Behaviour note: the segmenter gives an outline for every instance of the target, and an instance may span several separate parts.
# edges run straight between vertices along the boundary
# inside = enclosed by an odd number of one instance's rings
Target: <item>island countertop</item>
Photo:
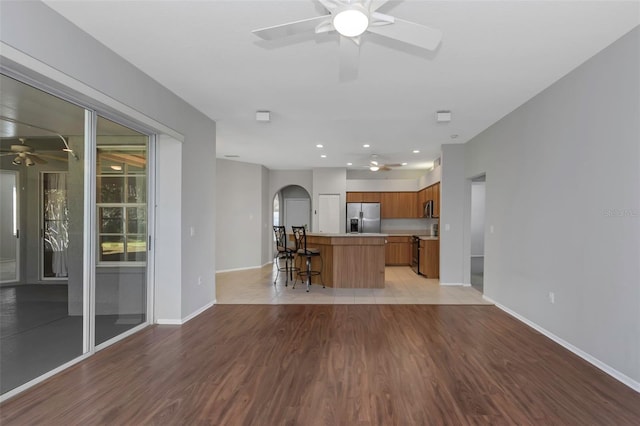
[[[376,233],[307,233],[307,236],[322,237],[385,237],[390,234]]]

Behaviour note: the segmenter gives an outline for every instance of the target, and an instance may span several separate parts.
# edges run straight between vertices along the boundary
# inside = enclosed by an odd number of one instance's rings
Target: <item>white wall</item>
[[[405,191],[418,191],[418,179],[390,179],[386,180],[380,179],[350,179],[346,181],[346,191],[361,192],[368,192],[370,191],[375,192],[379,191],[382,192]]]
[[[230,270],[262,266],[264,230],[262,183],[263,173],[263,166],[249,163],[221,159],[217,159],[216,173],[217,211],[216,236],[216,262],[218,271]]]
[[[436,165],[433,169],[429,171],[420,177],[417,182],[418,190],[425,188],[441,181],[442,169],[441,165]]]
[[[486,233],[484,291],[490,298],[569,343],[604,365],[614,375],[640,390],[640,217],[640,28],[635,29],[473,139],[465,145],[466,169],[456,171],[466,178],[486,172],[486,221],[495,231]],[[453,212],[451,197],[465,197],[460,191],[452,191],[447,181],[449,163],[446,154],[443,158],[443,219]],[[555,292],[555,304],[550,303],[549,292]]]
[[[338,194],[340,197],[340,230],[346,230],[346,189],[347,185],[346,174],[346,168],[317,168],[313,170],[313,185],[312,208],[312,231],[317,233],[318,227],[318,218],[317,211],[319,203],[319,194]]]
[[[36,66],[62,74],[68,79],[100,92],[103,97],[113,100],[180,133],[184,138],[181,194],[175,194],[182,207],[181,239],[183,258],[174,260],[181,270],[181,281],[172,284],[180,288],[181,300],[164,301],[156,299],[157,303],[180,303],[180,320],[212,302],[215,294],[215,189],[209,186],[210,191],[195,191],[205,183],[215,182],[215,123],[171,92],[40,2],[25,2],[3,2],[0,17],[0,37],[3,42],[29,57],[29,66],[2,59],[2,65],[21,73],[26,77],[45,83],[51,88],[73,96],[84,104],[112,112],[119,111],[93,98],[70,89],[67,80],[63,81],[57,77],[45,78],[32,69]],[[203,276],[204,285],[197,285],[197,276]],[[192,238],[189,234],[190,226],[198,230]]]

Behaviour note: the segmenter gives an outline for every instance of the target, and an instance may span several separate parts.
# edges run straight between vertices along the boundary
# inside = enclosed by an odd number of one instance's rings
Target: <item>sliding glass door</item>
[[[85,303],[86,269],[83,254],[85,247],[85,191],[86,173],[84,160],[85,134],[85,109],[74,104],[5,76],[0,75],[0,136],[2,188],[2,254],[3,282],[0,286],[0,390],[3,394],[77,358],[87,351]]]
[[[97,127],[96,175],[97,244],[95,310],[95,343],[98,345],[146,321],[147,275],[147,232],[148,196],[148,154],[149,137],[136,131],[98,116]]]
[[[0,74],[0,232],[2,237],[0,255],[0,392],[4,396],[81,357],[145,326],[148,322],[149,272],[149,201],[152,191],[149,182],[150,135],[100,116],[96,112]]]

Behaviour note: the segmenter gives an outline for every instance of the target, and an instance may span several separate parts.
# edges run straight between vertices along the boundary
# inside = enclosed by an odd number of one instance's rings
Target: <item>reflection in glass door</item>
[[[15,281],[0,287],[1,316],[0,327],[0,393],[6,394],[51,371],[76,359],[89,350],[87,342],[88,321],[84,311],[87,282],[85,278],[85,174],[85,109],[4,75],[0,75],[0,127],[2,131],[0,164],[1,178],[0,212],[3,279]],[[47,279],[43,280],[43,253],[47,256]]]
[[[0,173],[0,239],[0,282],[4,283],[19,282],[19,240],[18,209],[17,172],[12,171],[2,170]]]
[[[69,215],[67,199],[67,172],[42,172],[42,226],[41,230],[42,240],[42,273],[43,279],[58,279],[68,277],[68,257],[67,253],[69,240]]]
[[[148,232],[147,228],[148,188],[148,136],[101,117],[97,119],[96,184],[97,242],[95,316],[95,345],[100,344],[146,322],[147,296],[147,246]]]

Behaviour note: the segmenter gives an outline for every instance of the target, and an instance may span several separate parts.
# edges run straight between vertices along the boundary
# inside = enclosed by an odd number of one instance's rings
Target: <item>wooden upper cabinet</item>
[[[381,202],[381,197],[379,192],[346,192],[346,202]]]
[[[424,211],[424,204],[427,200],[427,192],[426,188],[419,191],[418,190],[417,197],[417,214],[419,218],[423,217]]]
[[[433,201],[433,185],[426,188],[426,200],[429,201]]]
[[[433,217],[440,217],[440,183],[436,183],[438,184],[433,185],[433,202],[434,200],[433,209]]]
[[[381,218],[418,218],[417,199],[417,192],[381,192]]]

